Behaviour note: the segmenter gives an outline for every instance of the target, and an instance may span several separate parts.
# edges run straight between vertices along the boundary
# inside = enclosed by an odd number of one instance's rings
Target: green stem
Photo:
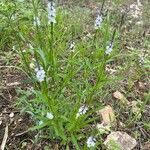
[[[25,64],[27,73],[30,75],[31,70],[30,69],[29,64],[28,64],[26,59],[22,50],[22,48],[20,44],[19,39],[17,35],[18,34],[15,34],[16,39],[19,46],[19,50],[21,54],[23,60]],[[8,18],[10,26],[13,32],[14,30],[14,34],[15,33],[19,33],[16,31],[15,30],[12,26],[12,24],[10,20],[10,18]],[[19,24],[19,23],[18,22],[18,24]]]

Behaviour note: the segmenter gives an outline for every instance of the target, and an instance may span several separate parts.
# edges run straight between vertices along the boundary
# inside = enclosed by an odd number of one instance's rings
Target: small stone
[[[102,121],[104,125],[111,125],[114,121],[115,123],[116,118],[115,120],[115,115],[113,110],[111,106],[107,105],[109,106],[107,106],[97,112],[102,116],[103,121],[102,119]]]
[[[120,150],[131,150],[135,147],[137,143],[135,139],[128,135],[127,133],[118,131],[117,132],[113,132],[107,136],[107,137],[104,143],[107,147],[109,150],[114,150],[116,148],[120,148]]]
[[[20,122],[24,119],[21,118],[17,120],[19,121],[17,122]]]
[[[9,115],[10,118],[13,118],[14,117],[14,113],[12,111]]]
[[[0,126],[2,124],[2,120],[0,120]]]

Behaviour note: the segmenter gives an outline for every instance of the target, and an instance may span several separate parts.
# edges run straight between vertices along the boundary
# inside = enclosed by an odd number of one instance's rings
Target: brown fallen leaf
[[[147,143],[144,143],[143,149],[146,150],[150,150],[150,142],[145,142]]]
[[[114,150],[116,148],[120,148],[120,150],[131,150],[135,147],[137,143],[135,139],[130,136],[125,132],[124,132],[116,131],[118,132],[113,132],[107,136],[107,137],[104,143],[107,147],[109,150]]]
[[[59,145],[58,144],[54,144],[53,149],[54,150],[59,150]]]
[[[102,116],[103,121],[102,119],[103,124],[108,125],[110,125],[115,122],[116,118],[115,120],[115,115],[113,110],[111,106],[107,105],[109,106],[107,106],[97,112]]]
[[[130,104],[130,103],[122,93],[118,91],[117,91],[113,93],[113,96],[117,99],[119,99],[122,103],[126,104]]]

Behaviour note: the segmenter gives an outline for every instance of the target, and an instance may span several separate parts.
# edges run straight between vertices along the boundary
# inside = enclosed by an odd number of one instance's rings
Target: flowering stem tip
[[[55,20],[56,16],[55,3],[53,1],[49,1],[47,5],[48,9],[48,22],[49,24],[54,23],[55,25],[56,21],[56,18]]]

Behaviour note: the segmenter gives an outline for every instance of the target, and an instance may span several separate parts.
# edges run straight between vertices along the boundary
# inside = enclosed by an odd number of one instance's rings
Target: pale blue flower
[[[96,139],[92,136],[90,136],[87,140],[86,144],[87,142],[87,147],[89,148],[94,147],[96,143]]]
[[[95,21],[95,29],[96,29],[100,28],[103,21],[103,19],[102,15],[98,15]]]
[[[54,118],[53,114],[51,112],[47,112],[46,117],[51,120],[52,119]]]
[[[40,26],[41,22],[40,24],[40,21],[39,17],[34,17],[34,23],[33,21],[34,26],[37,26],[35,25]]]
[[[38,121],[40,122],[37,124],[41,125],[45,122],[41,121]]]
[[[83,115],[87,112],[88,108],[86,105],[84,105],[80,107],[78,113],[76,114],[76,118],[77,118],[81,115]]]
[[[106,49],[105,53],[108,54],[110,54],[112,52],[113,48],[113,43],[110,43],[106,48]]]
[[[39,82],[45,81],[44,80],[45,76],[45,72],[42,67],[38,68],[35,68],[36,76]]]
[[[56,18],[55,20],[56,16],[56,11],[54,5],[55,7],[55,3],[53,1],[50,1],[50,3],[49,1],[47,5],[48,9],[48,21],[49,25],[51,23],[56,23]]]
[[[75,50],[75,42],[71,42],[70,45],[70,47],[69,48],[71,52],[74,52]]]

